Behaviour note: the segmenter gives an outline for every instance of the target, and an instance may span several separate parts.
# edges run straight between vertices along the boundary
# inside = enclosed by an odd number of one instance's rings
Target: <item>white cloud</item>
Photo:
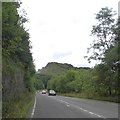
[[[65,57],[69,57],[67,56],[72,55],[72,52],[70,51],[68,52],[63,52],[65,53],[57,52],[53,53],[53,59],[56,59],[54,60],[59,59]]]

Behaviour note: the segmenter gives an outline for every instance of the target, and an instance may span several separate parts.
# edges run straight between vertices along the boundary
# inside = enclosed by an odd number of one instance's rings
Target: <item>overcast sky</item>
[[[45,67],[48,62],[53,62],[68,63],[73,65],[74,66],[78,67],[82,67],[86,66],[91,67],[95,65],[95,61],[89,64],[87,60],[83,58],[85,57],[83,56],[87,55],[87,49],[90,45],[90,42],[91,44],[93,39],[94,38],[90,37],[90,33],[93,24],[94,26],[96,22],[95,17],[95,13],[98,13],[101,8],[106,6],[111,8],[112,6],[113,10],[118,11],[118,1],[120,0],[34,0],[34,2],[29,0],[21,0],[23,3],[22,7],[24,8],[27,14],[28,20],[29,18],[29,23],[26,24],[26,28],[29,29],[31,45],[32,45],[32,49],[33,57],[36,68],[36,70],[40,69],[43,67]]]

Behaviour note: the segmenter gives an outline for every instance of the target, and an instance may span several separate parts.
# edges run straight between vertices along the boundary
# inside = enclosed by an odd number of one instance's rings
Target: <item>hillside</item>
[[[24,26],[23,28],[25,22],[27,22],[27,20],[23,13],[21,16],[18,12],[20,8],[20,3],[18,2],[3,2],[2,5],[2,118],[26,118],[32,105],[34,94],[35,96],[35,89],[34,85],[35,81],[35,67],[33,61],[31,50],[31,46],[29,38],[29,33],[25,30]]]
[[[41,69],[40,74],[44,74],[51,75],[53,73],[58,73],[63,72],[67,70],[73,69],[74,68],[71,64],[63,63],[65,64],[61,63],[53,62],[49,62],[46,66]]]
[[[37,78],[36,83],[36,89],[47,89],[51,88],[49,87],[51,83],[50,82],[54,80],[56,78],[58,80],[59,80],[60,77],[61,80],[60,76],[61,77],[63,77],[67,75],[67,77],[69,80],[74,79],[75,79],[74,76],[74,70],[75,72],[81,70],[86,70],[91,68],[86,67],[88,68],[83,67],[85,68],[80,67],[80,68],[75,67],[70,64],[66,63],[65,63],[49,62],[47,65],[40,70],[39,69],[36,75]],[[64,81],[66,79],[65,77]],[[59,77],[58,79],[57,77]]]
[[[53,78],[53,77],[57,76],[62,75],[67,71],[75,68],[70,64],[64,63],[65,64],[61,63],[53,62],[49,62],[47,65],[40,70],[39,69],[36,75],[37,79],[36,80],[36,89],[44,89],[42,88],[47,89],[48,83],[49,80],[50,82]]]

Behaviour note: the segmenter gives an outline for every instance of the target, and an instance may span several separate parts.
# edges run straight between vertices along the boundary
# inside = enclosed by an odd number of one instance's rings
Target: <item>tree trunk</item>
[[[110,86],[108,90],[109,92],[110,97],[112,94],[111,87]]]

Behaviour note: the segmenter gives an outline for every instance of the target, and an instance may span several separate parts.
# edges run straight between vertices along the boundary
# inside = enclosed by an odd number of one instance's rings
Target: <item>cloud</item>
[[[53,54],[53,59],[58,59],[72,55],[72,52],[70,51],[66,52],[63,53],[57,52]]]
[[[78,17],[74,18],[76,17],[72,18],[72,22],[75,24],[80,23],[80,18]]]

